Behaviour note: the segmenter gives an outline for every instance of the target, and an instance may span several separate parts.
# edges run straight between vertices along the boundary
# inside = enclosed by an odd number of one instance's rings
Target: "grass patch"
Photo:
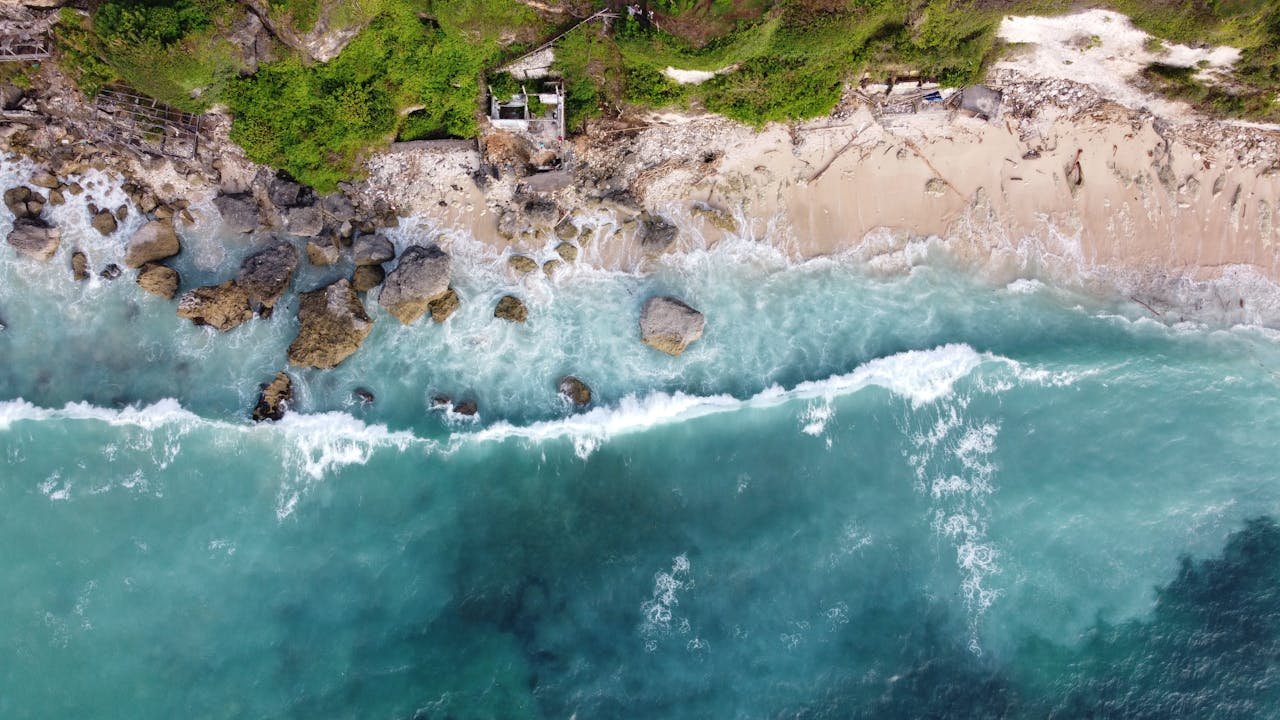
[[[236,4],[227,0],[184,0],[173,4],[150,0],[112,0],[99,6],[90,18],[65,8],[54,28],[54,41],[59,53],[59,61],[86,94],[92,96],[107,83],[122,82],[171,106],[198,113],[218,101],[225,84],[241,70],[234,49],[224,38],[225,30],[236,15]]]
[[[224,95],[234,115],[231,136],[253,160],[286,170],[291,176],[322,191],[332,190],[340,180],[350,177],[363,156],[394,138],[415,139],[476,136],[483,71],[495,61],[500,51],[499,34],[505,22],[537,23],[530,10],[513,0],[463,0],[432,5],[428,11],[440,10],[439,14],[420,16],[416,5],[409,3],[390,4],[331,62],[307,66],[295,59],[264,65],[255,76],[234,80]]]

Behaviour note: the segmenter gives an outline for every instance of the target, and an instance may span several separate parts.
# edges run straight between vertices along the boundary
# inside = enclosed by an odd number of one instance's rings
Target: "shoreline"
[[[306,233],[295,232],[294,206],[276,204],[271,197],[277,174],[250,161],[227,139],[228,117],[214,113],[207,153],[191,161],[147,158],[95,138],[88,106],[52,67],[34,100],[49,124],[37,128],[9,122],[0,143],[67,182],[92,167],[138,187],[131,200],[151,194],[163,206],[190,208],[190,220],[175,218],[178,226],[220,222],[214,201],[230,195],[257,214],[255,234],[291,235],[297,245],[331,244],[342,257],[355,235],[375,233],[415,216],[443,231],[467,233],[504,260],[521,255],[549,274],[563,262],[587,262],[608,270],[646,273],[658,255],[710,247],[731,236],[770,244],[792,259],[847,255],[878,274],[906,272],[921,239],[945,250],[959,265],[1000,286],[1027,277],[1100,297],[1127,300],[1160,320],[1280,326],[1280,130],[1179,113],[1160,115],[1120,104],[1089,85],[1049,76],[1022,62],[1000,61],[986,81],[1003,96],[998,116],[989,120],[953,110],[881,115],[856,87],[827,118],[755,129],[718,116],[665,113],[596,124],[573,141],[574,164],[569,171],[527,176],[512,166],[510,137],[490,129],[479,149],[462,141],[398,143],[366,160],[367,176],[332,195],[349,208],[345,220],[329,218],[322,197],[311,200],[327,219]]]

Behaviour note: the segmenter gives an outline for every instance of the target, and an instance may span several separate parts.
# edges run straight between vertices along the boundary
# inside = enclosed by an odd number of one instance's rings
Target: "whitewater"
[[[1280,334],[1262,327],[1159,323],[1126,299],[1082,295],[1029,277],[995,285],[959,267],[939,248],[923,243],[906,272],[876,272],[851,255],[798,261],[759,239],[739,239],[658,260],[645,275],[592,268],[593,247],[554,277],[510,278],[503,255],[458,233],[410,217],[389,234],[397,245],[438,241],[452,253],[461,309],[444,324],[401,325],[367,297],[375,329],[359,351],[334,371],[293,370],[296,402],[282,421],[255,425],[247,418],[261,385],[284,367],[285,348],[296,333],[297,296],[352,269],[303,267],[275,314],[222,335],[176,318],[173,303],[143,293],[130,279],[71,281],[70,251],[85,250],[94,269],[119,260],[137,212],[109,239],[88,228],[85,202],[127,203],[108,177],[89,174],[85,194],[50,210],[64,243],[47,265],[0,250],[0,657],[0,717],[418,718],[1274,717],[1279,713],[1280,513]],[[209,222],[183,231],[182,288],[219,282],[270,237],[233,238]],[[654,294],[676,294],[706,315],[707,332],[676,359],[639,343],[638,308]],[[516,326],[491,317],[496,298],[511,292],[529,304],[530,322]],[[555,392],[566,373],[590,383],[595,403],[576,411]],[[432,409],[436,395],[477,402],[476,418]],[[24,180],[32,168],[8,161],[0,169],[5,188]]]

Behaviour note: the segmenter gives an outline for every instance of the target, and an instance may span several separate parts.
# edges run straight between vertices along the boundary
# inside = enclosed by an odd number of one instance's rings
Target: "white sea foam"
[[[682,554],[673,558],[670,570],[656,573],[654,579],[654,587],[650,598],[641,604],[642,623],[640,631],[649,652],[656,650],[659,638],[670,633],[675,616],[674,611],[679,602],[679,592],[693,587],[693,581],[691,577],[691,564],[686,554]],[[688,634],[691,628],[686,618],[676,626],[681,634]]]
[[[984,362],[1001,359],[979,353],[967,345],[951,344],[929,350],[909,351],[870,361],[849,373],[801,383],[788,391],[774,385],[743,401],[728,395],[698,396],[678,392],[671,394],[656,392],[643,397],[632,395],[623,398],[616,407],[599,407],[578,415],[519,426],[502,421],[459,439],[474,441],[498,441],[516,438],[538,442],[565,436],[572,441],[578,456],[585,459],[609,438],[628,433],[643,431],[662,424],[686,421],[712,414],[777,405],[796,400],[825,399],[828,404],[837,397],[851,394],[871,386],[879,386],[908,399],[915,408],[949,395],[955,383]],[[813,416],[801,430],[814,435],[821,433],[830,414],[825,417]]]

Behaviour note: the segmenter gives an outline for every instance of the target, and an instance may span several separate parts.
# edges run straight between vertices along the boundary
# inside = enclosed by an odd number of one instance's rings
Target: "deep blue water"
[[[463,308],[444,325],[401,326],[369,301],[377,326],[363,348],[336,371],[297,371],[297,411],[273,426],[246,420],[260,384],[275,375],[296,329],[293,294],[274,315],[221,336],[176,319],[173,304],[145,295],[127,279],[73,284],[65,267],[73,244],[87,248],[96,267],[121,254],[111,241],[77,233],[84,208],[66,207],[61,255],[45,266],[0,250],[0,609],[0,717],[241,718],[1263,718],[1279,716],[1280,512],[1280,336],[1264,329],[1158,325],[1129,308],[1028,282],[993,288],[928,257],[908,275],[880,276],[839,258],[796,264],[745,242],[666,261],[645,277],[574,268],[555,279],[510,280],[499,257],[410,223],[397,242],[434,238],[451,243]],[[646,297],[673,292],[706,313],[708,332],[679,360],[640,345],[635,317]],[[211,230],[191,233],[179,265],[186,286],[223,279],[257,240],[228,246]],[[571,371],[594,387],[596,406],[575,414],[555,396],[556,379]],[[530,303],[530,323],[516,327],[491,319],[495,299],[514,290]],[[477,400],[481,417],[473,423],[428,410],[435,393]],[[294,285],[307,291],[330,277],[306,268]],[[351,399],[357,386],[378,396],[368,408]]]

